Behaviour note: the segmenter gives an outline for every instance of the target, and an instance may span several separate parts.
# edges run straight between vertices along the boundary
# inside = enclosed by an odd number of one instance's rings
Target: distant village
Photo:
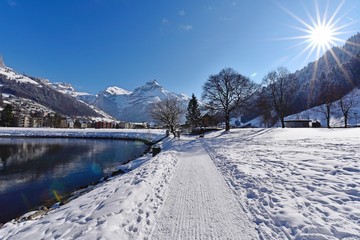
[[[13,127],[36,128],[44,127],[55,128],[76,128],[80,129],[91,128],[107,128],[130,129],[140,129],[149,128],[149,124],[145,122],[138,123],[110,120],[95,120],[89,117],[74,117],[62,116],[28,99],[23,99],[9,95],[0,93],[0,126],[5,127]]]

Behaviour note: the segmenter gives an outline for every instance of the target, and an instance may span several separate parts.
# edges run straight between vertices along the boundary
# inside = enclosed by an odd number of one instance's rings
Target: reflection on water
[[[44,200],[53,199],[61,199],[61,195],[98,180],[103,176],[109,174],[118,166],[122,163],[139,156],[146,150],[147,146],[141,142],[133,141],[106,140],[88,139],[55,139],[51,138],[47,139],[35,138],[0,138],[0,222],[5,222],[24,213],[41,204]]]

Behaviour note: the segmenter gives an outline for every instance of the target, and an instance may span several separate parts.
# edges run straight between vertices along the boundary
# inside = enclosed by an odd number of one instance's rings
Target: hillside
[[[331,102],[335,102],[356,88],[360,86],[360,33],[349,38],[343,46],[338,47],[334,47],[328,51],[316,61],[310,63],[305,67],[291,74],[291,85],[287,85],[287,89],[291,89],[286,100],[287,103],[285,116],[297,114],[325,103],[326,101]],[[265,86],[255,98],[252,105],[244,115],[244,120],[249,121],[256,118],[260,115],[265,114],[269,126],[276,122],[276,114],[271,112],[273,103],[269,86]]]
[[[78,116],[97,117],[102,116],[90,107],[71,96],[60,92],[55,90],[51,87],[44,83],[39,79],[19,74],[10,68],[6,67],[2,62],[0,69],[0,92],[4,94],[8,94],[19,98],[28,99],[44,106],[57,113],[68,116]]]
[[[319,60],[310,63],[302,69],[294,73],[299,83],[298,91],[295,93],[290,114],[302,111],[313,107],[323,103],[322,100],[316,97],[321,95],[322,88],[320,82],[321,75],[325,76],[326,80],[337,86],[337,92],[334,96],[334,100],[336,100],[349,92],[360,84],[360,32],[347,40],[344,46],[338,47],[334,47],[326,52]]]

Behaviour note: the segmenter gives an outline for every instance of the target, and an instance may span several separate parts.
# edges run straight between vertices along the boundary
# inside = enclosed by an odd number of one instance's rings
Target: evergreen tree
[[[196,127],[200,126],[201,116],[201,114],[199,106],[197,99],[193,93],[188,105],[187,112],[186,116],[187,122],[191,127]]]
[[[10,127],[14,126],[14,120],[13,109],[11,105],[7,104],[1,113],[0,124],[0,126],[5,127]]]
[[[0,93],[0,107],[4,106],[3,105],[3,97],[1,91]]]
[[[60,128],[61,126],[61,117],[62,119],[61,115],[56,113],[53,118],[52,125],[52,127],[56,128]]]

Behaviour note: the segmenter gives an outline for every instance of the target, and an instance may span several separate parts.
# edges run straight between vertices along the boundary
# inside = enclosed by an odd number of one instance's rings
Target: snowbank
[[[142,140],[149,143],[155,142],[161,139],[166,136],[166,130],[148,129],[63,129],[41,128],[0,128],[0,137],[58,137],[81,138],[98,138],[121,139],[127,139]]]
[[[135,170],[113,178],[99,185],[93,190],[58,208],[35,220],[20,222],[13,221],[6,224],[0,230],[0,239],[101,239],[147,239],[155,223],[155,216],[162,204],[168,189],[168,183],[174,172],[177,161],[177,157],[179,153],[175,150],[168,149],[170,139],[166,139],[163,146],[166,151],[162,152],[155,157],[153,157],[149,154],[126,166],[127,171],[138,166]]]

